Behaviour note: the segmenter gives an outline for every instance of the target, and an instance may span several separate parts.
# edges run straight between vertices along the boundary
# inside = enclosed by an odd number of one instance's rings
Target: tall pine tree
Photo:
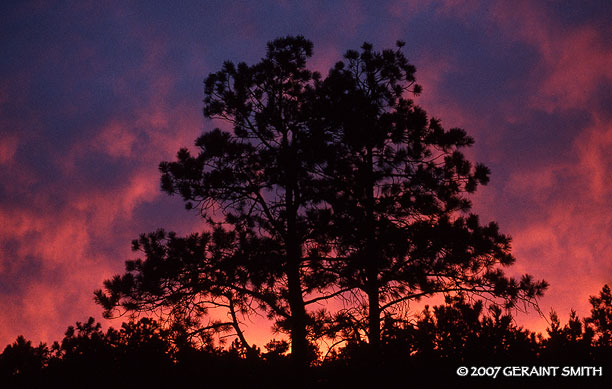
[[[344,260],[333,262],[341,288],[353,288],[363,295],[369,342],[376,348],[380,341],[380,323],[383,316],[392,314],[399,304],[438,293],[468,292],[503,300],[510,306],[521,300],[532,303],[546,288],[546,282],[534,282],[528,274],[517,280],[506,277],[501,269],[514,263],[515,259],[510,252],[510,238],[500,233],[495,223],[481,225],[477,216],[469,213],[472,204],[466,196],[489,181],[489,169],[481,164],[473,165],[460,150],[475,143],[464,130],[457,128],[445,130],[438,119],[431,118],[408,97],[420,93],[422,88],[415,82],[415,68],[408,62],[401,49],[404,44],[399,41],[396,50],[373,51],[372,45],[365,43],[359,51],[347,51],[344,60],[336,64],[318,91],[318,112],[324,120],[319,123],[328,135],[324,174],[321,180],[322,196],[329,205],[327,237],[336,243],[334,253]]]

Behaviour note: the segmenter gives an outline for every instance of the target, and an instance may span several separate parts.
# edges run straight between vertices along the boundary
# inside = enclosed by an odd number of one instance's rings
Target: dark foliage
[[[408,97],[421,92],[421,87],[415,83],[415,70],[401,51],[404,42],[398,42],[396,49],[377,52],[368,42],[363,45],[360,52],[348,50],[343,61],[337,63],[317,91],[318,125],[326,129],[328,143],[324,153],[325,163],[319,182],[322,188],[321,196],[329,207],[322,211],[320,232],[333,244],[335,258],[329,271],[338,275],[338,286],[342,289],[356,290],[365,295],[363,301],[369,312],[352,314],[358,322],[367,321],[367,335],[371,344],[378,344],[380,337],[380,321],[384,316],[401,314],[402,303],[438,293],[460,292],[476,294],[502,300],[508,308],[520,300],[532,305],[548,286],[544,281],[535,281],[528,274],[517,280],[505,276],[502,268],[513,264],[515,259],[510,252],[510,238],[500,233],[495,223],[481,224],[478,216],[469,213],[472,204],[466,196],[489,181],[489,169],[481,164],[473,165],[461,151],[475,142],[460,128],[443,129],[439,119],[431,118]]]
[[[600,342],[601,335],[590,326],[601,310],[609,310],[612,306],[604,299],[609,290],[606,285],[599,296],[591,297],[592,315],[582,320],[572,312],[567,324],[561,324],[555,313],[545,337],[515,325],[511,316],[495,305],[486,306],[482,301],[470,301],[462,296],[448,298],[445,305],[425,308],[414,322],[385,320],[382,327],[380,352],[375,356],[366,342],[350,342],[331,352],[308,369],[300,382],[295,382],[291,362],[285,354],[289,344],[284,341],[272,341],[265,346],[265,353],[255,346],[248,353],[237,340],[228,349],[172,341],[170,334],[157,321],[146,318],[124,324],[120,330],[110,328],[106,332],[92,319],[68,328],[64,339],[50,348],[43,344],[36,347],[22,337],[6,347],[0,357],[0,380],[3,388],[152,387],[282,387],[355,388],[425,385],[433,387],[455,382],[460,387],[562,387],[609,387],[612,346]],[[459,366],[478,367],[548,366],[571,367],[590,366],[603,368],[603,377],[561,377],[561,369],[556,377],[507,377],[501,370],[498,377],[458,377],[456,371]]]
[[[147,258],[126,262],[127,273],[104,282],[109,293],[96,292],[96,300],[105,307],[105,316],[110,317],[119,304],[128,312],[155,311],[168,319],[170,329],[173,336],[184,337],[183,341],[190,341],[197,337],[200,342],[210,343],[214,334],[234,330],[246,348],[250,348],[240,330],[237,313],[247,313],[252,309],[248,299],[254,297],[268,302],[268,306],[276,308],[275,295],[264,290],[278,273],[271,268],[277,264],[270,256],[271,244],[264,251],[269,255],[257,260],[260,241],[237,243],[248,238],[217,228],[211,233],[193,234],[184,238],[159,230],[141,237],[133,242],[133,248],[143,252]],[[203,320],[210,310],[225,308],[230,314],[229,320],[210,319],[204,324]],[[255,277],[254,273],[261,273],[260,268],[265,260],[270,261],[269,272],[260,278]],[[242,253],[248,245],[248,255]]]
[[[315,226],[308,217],[308,210],[319,202],[313,187],[313,173],[319,156],[315,151],[321,138],[309,125],[313,114],[309,106],[314,83],[321,76],[306,69],[306,61],[312,54],[312,43],[301,37],[288,37],[269,42],[266,56],[256,65],[225,63],[220,71],[209,75],[205,81],[204,116],[230,123],[232,131],[217,128],[202,135],[196,142],[199,152],[195,157],[186,149],[179,150],[176,161],[160,163],[162,189],[170,194],[179,194],[185,199],[187,209],[196,206],[218,236],[222,236],[226,247],[211,254],[199,252],[205,264],[193,263],[190,269],[180,265],[152,280],[155,297],[164,299],[164,306],[173,305],[172,313],[190,311],[195,306],[195,319],[188,324],[200,324],[197,319],[206,312],[201,300],[215,305],[222,296],[221,304],[229,309],[234,330],[246,348],[248,344],[241,334],[233,308],[247,314],[254,310],[264,311],[275,320],[277,328],[291,335],[292,351],[301,364],[305,363],[308,354],[309,322],[304,296],[327,290],[332,280],[305,265],[304,246]],[[143,282],[132,283],[132,276],[128,275],[107,283],[108,296],[98,291],[98,300],[109,310],[119,303],[128,310],[156,307],[150,299],[140,299],[142,290],[149,278],[139,264],[126,270],[137,274]],[[147,253],[147,260],[141,266],[152,267],[156,253]],[[185,306],[184,299],[176,300],[177,294],[191,300]],[[159,262],[171,267],[173,262],[165,259]],[[155,246],[163,251],[170,250],[171,239],[166,248]],[[186,272],[190,281],[182,288]],[[213,235],[215,248],[220,246]]]
[[[7,385],[16,385],[31,386],[37,384],[40,380],[41,371],[45,367],[49,357],[49,349],[45,344],[41,344],[37,347],[33,347],[31,341],[27,341],[23,336],[19,336],[13,344],[7,345],[0,357],[0,382],[4,382]]]
[[[96,300],[105,308],[105,315],[156,311],[168,320],[165,327],[177,336],[209,344],[215,334],[230,332],[240,341],[239,349],[250,355],[258,352],[245,338],[240,327],[242,317],[263,312],[274,322],[275,329],[290,336],[292,356],[298,366],[305,366],[318,358],[317,340],[361,342],[364,337],[377,350],[381,342],[381,321],[403,321],[406,302],[439,293],[482,295],[492,303],[512,307],[519,301],[533,305],[548,285],[525,274],[519,281],[506,276],[502,269],[515,261],[510,252],[510,238],[500,233],[495,223],[482,225],[477,216],[469,213],[471,204],[467,196],[489,180],[489,169],[467,160],[461,150],[474,144],[463,129],[444,129],[439,119],[431,118],[408,97],[422,91],[415,81],[415,69],[402,53],[402,41],[394,49],[377,52],[366,42],[359,51],[350,51],[323,77],[306,66],[314,48],[311,42],[300,36],[276,39],[268,44],[266,56],[254,65],[226,62],[220,71],[210,74],[204,82],[204,115],[230,128],[209,130],[196,140],[197,154],[181,148],[175,161],[160,163],[162,190],[182,197],[188,209],[197,208],[209,226],[209,232],[182,237],[161,230],[134,241],[134,249],[143,251],[145,258],[126,262],[126,273],[104,282],[104,290],[96,291]],[[333,311],[330,300],[339,299],[344,308]]]

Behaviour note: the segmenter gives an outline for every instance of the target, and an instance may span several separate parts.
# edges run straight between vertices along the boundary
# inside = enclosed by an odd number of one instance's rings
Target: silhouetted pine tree
[[[163,191],[183,196],[188,208],[197,207],[218,234],[224,234],[232,243],[225,258],[213,258],[222,265],[208,262],[199,267],[195,264],[190,270],[180,266],[173,274],[163,275],[162,279],[181,286],[186,281],[181,272],[188,271],[188,298],[226,296],[222,304],[245,312],[250,309],[244,302],[255,300],[255,308],[265,310],[271,318],[277,319],[277,328],[290,333],[292,354],[301,366],[309,357],[308,333],[309,319],[305,306],[311,303],[304,298],[315,293],[319,302],[331,281],[306,263],[304,248],[314,227],[308,216],[308,210],[322,200],[314,196],[312,176],[318,155],[320,138],[309,126],[313,112],[308,108],[314,82],[320,76],[306,69],[306,61],[312,54],[312,43],[301,37],[288,37],[269,42],[266,56],[258,63],[251,66],[226,62],[221,70],[208,76],[205,83],[204,116],[230,123],[231,130],[214,129],[202,135],[196,142],[199,152],[194,156],[186,149],[179,150],[176,162],[164,162],[160,164]],[[98,293],[98,300],[108,308],[119,303],[124,296],[133,303],[123,306],[129,309],[143,307],[152,300],[141,300],[142,294],[136,291],[145,287],[145,280],[131,288],[132,297],[122,285],[130,280],[125,277],[106,284],[109,296]],[[145,267],[153,264],[150,258],[128,270],[144,275]],[[168,293],[155,293],[166,298],[172,292]],[[204,258],[208,254],[198,251]]]
[[[414,79],[414,70],[399,48],[377,52],[365,43],[361,52],[349,51],[324,80],[306,66],[313,44],[302,37],[288,37],[269,42],[266,56],[256,65],[225,63],[221,71],[209,75],[205,82],[204,116],[228,123],[232,129],[207,131],[196,142],[197,156],[181,148],[176,161],[160,163],[163,191],[182,196],[188,208],[198,208],[213,232],[180,238],[162,231],[142,236],[133,246],[145,252],[146,259],[126,262],[126,274],[105,282],[105,291],[96,291],[96,297],[109,315],[119,305],[129,312],[164,310],[189,332],[208,336],[208,330],[233,330],[248,350],[237,315],[263,311],[276,321],[276,328],[290,334],[292,355],[299,366],[317,355],[310,341],[321,337],[359,339],[366,333],[371,345],[378,349],[381,317],[396,317],[405,302],[438,293],[471,293],[497,298],[512,306],[518,299],[532,304],[547,286],[543,281],[536,282],[526,275],[519,281],[506,277],[501,268],[513,264],[509,238],[499,232],[496,224],[481,225],[477,216],[468,213],[471,205],[466,196],[488,180],[488,169],[482,165],[473,166],[460,151],[474,142],[462,129],[443,130],[439,120],[431,119],[405,95],[421,92]],[[335,315],[306,308],[334,297],[342,298],[347,307]],[[225,307],[230,321],[208,321],[211,307]]]
[[[597,362],[607,361],[608,368],[612,370],[612,294],[609,286],[606,284],[597,296],[590,296],[589,301],[592,307],[590,317],[585,319],[586,325],[592,326],[594,347],[592,351]]]
[[[328,240],[334,242],[332,254],[337,256],[330,271],[338,275],[339,288],[357,290],[362,294],[367,313],[355,319],[368,321],[366,331],[370,343],[376,348],[380,340],[380,323],[382,318],[410,300],[439,293],[465,292],[503,300],[506,306],[511,306],[520,300],[533,304],[548,286],[544,281],[535,281],[528,274],[517,280],[505,276],[502,268],[514,263],[515,259],[510,252],[510,238],[500,233],[495,223],[481,225],[478,216],[469,213],[472,204],[466,195],[474,192],[479,184],[486,184],[489,180],[489,169],[480,164],[474,165],[466,159],[461,150],[472,145],[474,141],[464,130],[456,128],[445,130],[438,119],[431,118],[409,98],[409,93],[418,94],[422,90],[415,82],[415,69],[407,60],[401,50],[403,43],[399,42],[396,50],[373,51],[372,45],[365,43],[360,52],[348,50],[344,60],[335,66],[319,88],[317,112],[320,120],[314,122],[326,132],[325,166],[321,176],[322,197],[329,206],[320,219]]]
[[[591,311],[591,315],[587,320],[588,323],[593,325],[596,338],[596,342],[599,346],[608,347],[612,347],[612,294],[608,285],[604,285],[599,295],[597,296],[590,296],[589,301],[592,307]]]

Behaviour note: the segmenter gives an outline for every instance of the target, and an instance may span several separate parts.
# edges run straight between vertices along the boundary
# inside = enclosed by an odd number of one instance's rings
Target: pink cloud
[[[22,277],[21,291],[9,292],[10,298],[1,300],[0,343],[7,344],[21,333],[35,342],[41,340],[47,342],[60,339],[67,326],[86,319],[90,314],[101,320],[101,309],[93,302],[93,290],[101,287],[103,280],[123,271],[123,261],[137,256],[130,249],[130,240],[145,231],[138,230],[139,221],[134,213],[137,208],[160,199],[158,162],[173,158],[179,147],[191,145],[203,124],[198,100],[192,104],[181,101],[170,102],[176,79],[166,73],[162,62],[167,54],[164,43],[154,42],[150,46],[141,71],[150,79],[151,93],[125,116],[118,108],[118,113],[102,123],[95,123],[94,137],[85,137],[73,143],[64,154],[52,151],[52,164],[61,170],[61,182],[48,184],[44,191],[32,192],[26,189],[42,181],[36,172],[24,165],[2,172],[8,193],[17,194],[22,192],[27,204],[0,208],[0,223],[3,227],[0,236],[0,276]],[[109,185],[84,185],[89,182],[87,167],[81,166],[80,161],[92,153],[127,162],[125,170],[121,172],[121,179],[109,180]],[[0,164],[10,164],[21,139],[14,136],[0,139]],[[129,89],[130,79],[141,75],[129,72],[113,83],[119,96],[135,95]],[[193,231],[199,229],[200,221],[194,217],[185,217],[183,230]],[[57,204],[53,197],[60,197],[63,201]],[[9,242],[17,242],[9,251]],[[39,273],[35,278],[30,273],[35,270]],[[125,232],[131,225],[137,229]],[[2,126],[11,125],[5,121]]]
[[[24,293],[17,297],[19,304],[0,302],[3,313],[3,328],[0,343],[6,344],[13,341],[17,335],[22,334],[35,341],[50,341],[59,339],[67,326],[90,315],[100,318],[101,308],[93,303],[93,290],[102,286],[102,281],[123,270],[123,261],[136,255],[130,252],[130,240],[145,231],[135,230],[129,232],[129,236],[117,235],[116,228],[120,226],[137,225],[134,214],[135,208],[160,198],[158,163],[164,159],[172,159],[178,148],[193,143],[194,129],[200,128],[201,118],[189,107],[161,107],[149,106],[131,120],[118,121],[110,120],[108,125],[103,125],[98,137],[78,143],[63,159],[59,166],[64,166],[69,175],[76,178],[85,174],[76,162],[83,154],[97,150],[115,158],[124,158],[133,162],[123,182],[116,182],[107,188],[93,187],[72,191],[67,188],[56,188],[66,200],[66,205],[58,209],[49,201],[48,194],[43,192],[30,194],[31,208],[0,209],[0,225],[11,226],[10,235],[0,234],[0,256],[6,259],[8,254],[1,249],[4,239],[14,239],[23,243],[17,246],[16,258],[38,257],[42,273],[63,274],[59,279],[30,280]],[[141,140],[135,136],[136,128],[151,128],[146,149],[141,153],[134,152]],[[186,214],[182,230],[193,231],[201,229],[200,219]],[[112,254],[98,252],[97,247],[115,240]],[[6,266],[0,266],[0,274],[6,274]]]
[[[588,172],[588,175],[582,176],[584,180],[588,180],[588,186],[590,193],[591,200],[598,204],[609,203],[612,196],[612,182],[610,182],[610,173],[612,170],[612,156],[609,151],[612,147],[612,121],[608,120],[596,119],[594,125],[590,128],[577,140],[576,145],[578,152],[579,160],[576,166],[576,174]]]
[[[122,43],[141,48],[145,56],[140,63],[108,82],[112,91],[128,108],[118,107],[107,120],[91,124],[93,136],[81,138],[50,163],[60,166],[64,180],[43,193],[29,193],[28,188],[41,179],[33,169],[18,164],[22,146],[33,139],[27,130],[43,127],[35,112],[19,122],[2,119],[2,128],[18,127],[19,136],[0,137],[0,165],[12,167],[0,172],[7,193],[24,198],[29,205],[0,206],[0,257],[0,276],[26,263],[28,258],[36,258],[46,279],[28,281],[22,295],[0,301],[4,313],[0,318],[0,343],[10,343],[21,332],[34,341],[59,339],[66,326],[101,311],[92,301],[92,290],[101,286],[101,280],[123,270],[123,260],[136,256],[129,251],[129,240],[141,233],[136,214],[139,207],[160,200],[158,162],[173,159],[178,148],[192,145],[203,126],[200,99],[188,102],[171,100],[178,78],[165,63],[173,43],[152,28],[134,27]],[[516,212],[500,230],[513,236],[514,252],[518,260],[511,272],[519,274],[527,272],[551,282],[551,289],[541,303],[545,313],[553,306],[562,316],[575,307],[582,316],[589,313],[588,296],[596,294],[604,283],[612,283],[612,237],[608,236],[612,222],[612,184],[609,179],[612,163],[612,122],[590,105],[599,82],[612,80],[612,54],[595,26],[565,27],[537,3],[529,2],[491,4],[486,27],[502,31],[507,40],[535,48],[538,64],[528,71],[523,81],[532,94],[526,101],[506,100],[500,102],[500,120],[509,125],[522,123],[528,110],[557,114],[572,109],[588,110],[594,120],[574,140],[565,156],[548,161],[537,161],[528,170],[510,171],[506,182],[499,181],[494,171],[492,184],[476,193],[475,211],[494,221],[502,216],[499,194],[508,195]],[[431,114],[442,119],[444,127],[464,127],[478,141],[470,153],[504,164],[495,155],[505,155],[502,134],[489,129],[489,118],[476,115],[474,109],[445,91],[446,78],[463,67],[450,53],[431,53],[410,60],[418,67],[417,80],[424,85],[424,94],[416,100]],[[314,30],[332,32],[342,38],[355,38],[367,17],[363,9],[346,2],[347,16],[338,23],[333,15],[321,14],[318,9],[309,8]],[[79,187],[80,180],[87,182],[87,171],[78,162],[93,152],[126,164],[126,171],[106,187]],[[379,31],[393,43],[413,15],[433,5],[421,2],[395,2],[387,8],[394,19]],[[346,49],[332,39],[316,43],[313,67],[325,73]],[[23,103],[22,95],[33,87],[31,78],[25,71],[10,78],[0,92],[0,105],[12,101]],[[434,14],[443,19],[455,18],[466,22],[478,3],[448,0],[436,6]],[[84,39],[77,39],[79,60],[87,72],[95,73],[108,64]],[[242,19],[240,35],[257,36],[262,30],[251,21],[250,9],[233,9],[221,28],[234,29],[236,16]],[[192,232],[203,227],[195,215],[188,213],[179,228]],[[267,325],[257,320],[248,327],[256,339],[266,339]],[[63,53],[52,46],[41,57],[61,64]],[[546,326],[533,313],[520,321],[537,330]],[[526,216],[520,202],[537,205],[535,214]],[[146,91],[133,91],[134,79],[148,86]],[[131,14],[120,9],[116,17],[127,22]],[[78,111],[77,104],[64,108],[67,115]],[[11,252],[7,247],[11,239],[21,242]],[[59,206],[50,197],[50,193],[63,198]],[[103,246],[113,246],[111,252],[98,249]],[[194,60],[192,69],[201,63]]]
[[[607,41],[595,25],[584,25],[568,28],[553,18],[537,3],[521,1],[512,3],[498,2],[495,6],[494,21],[510,37],[530,44],[537,49],[541,57],[541,62],[529,77],[538,86],[530,88],[534,91],[529,102],[532,107],[552,112],[556,109],[568,109],[587,106],[595,88],[602,79],[612,80],[612,52]]]
[[[8,165],[13,159],[17,151],[18,141],[17,137],[8,135],[9,136],[4,136],[0,138],[0,165]]]

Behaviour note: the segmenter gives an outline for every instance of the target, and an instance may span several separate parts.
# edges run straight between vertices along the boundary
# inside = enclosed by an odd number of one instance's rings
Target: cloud
[[[178,202],[158,215],[143,215],[142,206],[155,206],[161,199],[157,166],[161,160],[171,159],[179,147],[191,144],[202,124],[198,98],[190,103],[184,96],[176,99],[177,77],[167,69],[173,61],[166,42],[155,38],[156,33],[134,26],[120,33],[122,47],[106,47],[97,40],[96,29],[101,27],[88,14],[79,22],[92,24],[93,32],[81,35],[80,29],[63,28],[61,43],[51,40],[67,56],[60,61],[56,52],[43,51],[40,58],[19,69],[19,74],[37,74],[38,79],[22,76],[12,79],[2,94],[2,132],[8,134],[0,138],[0,165],[11,167],[0,171],[0,206],[0,294],[1,326],[0,343],[7,344],[21,333],[34,341],[51,341],[59,339],[67,326],[90,315],[100,317],[101,309],[93,303],[93,290],[102,286],[102,281],[123,270],[123,261],[135,257],[130,251],[130,241],[147,228],[166,227],[172,229],[195,230],[198,219],[171,215],[182,208]],[[129,54],[127,64],[124,58],[112,58],[111,51],[136,46],[143,48]],[[37,67],[46,60],[55,73],[37,72]],[[99,15],[100,19],[113,24],[117,15]],[[117,37],[115,30],[106,37],[111,42]],[[43,96],[49,103],[36,105]]]
[[[508,180],[497,193],[509,201],[517,213],[512,217],[505,217],[512,227],[515,252],[520,262],[519,267],[551,282],[551,288],[542,302],[545,308],[553,308],[565,315],[574,307],[582,317],[589,314],[588,296],[596,294],[604,284],[612,282],[612,268],[608,260],[612,255],[612,237],[609,232],[612,221],[612,183],[609,179],[612,163],[609,151],[612,140],[612,122],[609,115],[610,108],[597,101],[607,96],[600,88],[612,79],[612,51],[601,30],[591,23],[574,21],[572,25],[562,24],[549,9],[541,8],[539,3],[525,2],[511,5],[503,2],[496,5],[495,20],[509,38],[523,41],[536,49],[538,62],[525,77],[527,81],[522,118],[514,115],[513,121],[536,131],[549,128],[547,138],[537,141],[540,146],[549,148],[531,156],[529,164],[509,172]],[[547,117],[565,119],[552,126],[542,119],[527,124],[526,118]],[[560,137],[566,137],[570,142],[558,143]]]
[[[550,9],[543,8],[541,4],[523,1],[511,4],[504,2],[497,2],[494,15],[496,24],[503,29],[507,36],[528,43],[537,49],[540,57],[540,64],[529,75],[531,83],[535,84],[529,103],[531,107],[548,111],[590,106],[593,92],[601,81],[612,79],[612,47],[608,38],[601,26],[587,21],[574,21],[574,25],[568,25],[555,18]]]
[[[376,48],[391,47],[397,39],[407,40],[406,54],[417,67],[417,78],[425,93],[415,100],[447,127],[464,127],[477,143],[468,152],[470,159],[485,162],[493,169],[492,182],[475,195],[475,210],[485,220],[498,220],[502,232],[512,235],[517,264],[510,270],[517,274],[527,272],[552,283],[543,303],[544,311],[553,306],[561,315],[575,307],[581,315],[589,314],[587,298],[612,281],[610,226],[612,222],[612,157],[608,151],[612,145],[612,41],[606,30],[609,13],[590,4],[576,8],[531,2],[443,2],[336,3],[330,6],[257,4],[245,9],[203,6],[123,6],[108,10],[89,3],[77,9],[54,9],[41,3],[29,11],[25,5],[14,16],[2,41],[12,58],[0,65],[0,310],[0,343],[6,344],[22,333],[34,341],[59,339],[66,326],[99,312],[90,294],[106,278],[123,269],[123,261],[136,255],[129,252],[129,243],[137,234],[161,227],[189,232],[203,228],[196,214],[183,211],[181,200],[160,194],[158,162],[173,159],[178,148],[191,145],[202,129],[211,127],[201,117],[202,79],[228,59],[254,62],[263,56],[266,41],[279,36],[302,33],[315,43],[312,66],[325,74],[347,48],[356,48],[365,40],[374,42]],[[531,315],[524,322],[542,329],[541,320]]]
[[[15,136],[8,135],[0,138],[0,165],[8,165],[12,161],[17,150],[18,144],[18,138]]]
[[[449,1],[435,4],[394,2],[388,8],[393,17],[408,19],[406,30],[418,34],[422,30],[429,34],[430,45],[416,48],[417,79],[424,87],[424,93],[417,100],[430,114],[441,118],[445,127],[464,127],[477,143],[467,154],[471,159],[484,162],[493,169],[492,183],[476,192],[474,209],[485,220],[498,220],[502,231],[511,235],[517,262],[509,271],[513,274],[529,273],[551,282],[551,288],[541,303],[546,313],[552,306],[564,317],[574,307],[582,317],[589,314],[588,296],[598,293],[604,283],[612,282],[612,267],[607,259],[611,256],[612,238],[609,233],[612,222],[612,183],[609,179],[612,163],[610,155],[612,121],[609,103],[612,99],[612,46],[597,10],[562,9],[532,2],[489,2],[482,4]],[[521,322],[542,331],[547,323],[534,314],[521,317]],[[414,25],[423,17],[429,24],[441,28],[428,30],[428,25]],[[456,47],[444,46],[443,42],[453,42]],[[476,29],[481,35],[470,35]]]

